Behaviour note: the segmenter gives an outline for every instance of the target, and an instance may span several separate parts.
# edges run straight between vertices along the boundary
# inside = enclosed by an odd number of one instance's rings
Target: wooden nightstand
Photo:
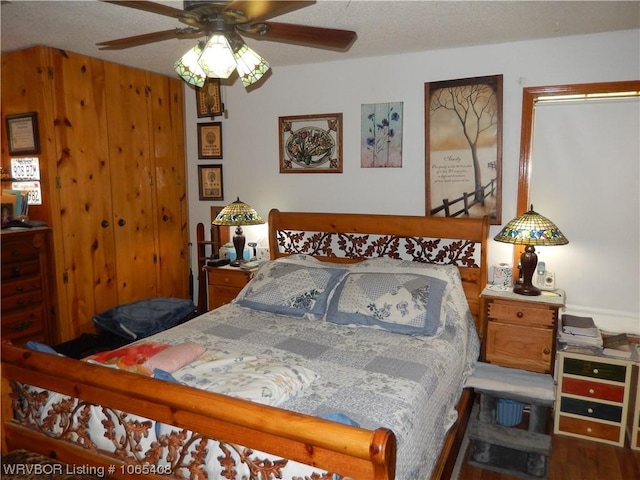
[[[558,384],[556,392],[556,403],[554,423],[554,433],[586,439],[624,447],[627,427],[633,430],[633,421],[635,407],[632,403],[637,385],[637,376],[632,361],[608,357],[561,351],[558,355]]]
[[[553,373],[558,313],[564,305],[564,296],[561,292],[554,295],[526,296],[515,294],[511,291],[499,291],[486,288],[481,295],[481,306],[482,324],[486,333],[482,349],[482,357],[485,362],[502,366],[542,373]]]
[[[205,267],[207,274],[208,302],[208,309],[211,310],[231,302],[248,282],[253,274],[254,270],[246,270],[236,267],[225,266],[221,267]]]

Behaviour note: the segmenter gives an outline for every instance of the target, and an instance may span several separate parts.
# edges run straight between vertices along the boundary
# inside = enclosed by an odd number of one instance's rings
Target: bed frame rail
[[[131,478],[132,469],[127,470],[126,465],[141,465],[161,451],[143,452],[136,456],[121,457],[121,453],[100,451],[87,439],[80,445],[43,432],[41,425],[28,419],[15,420],[14,410],[29,400],[20,397],[20,383],[58,392],[91,404],[131,413],[172,425],[205,438],[215,439],[230,448],[240,445],[356,479],[393,480],[395,472],[396,441],[394,434],[385,428],[371,431],[208,392],[127,372],[119,371],[59,356],[27,350],[8,344],[2,344],[2,453],[23,447],[68,463],[108,467],[115,466],[114,476]],[[246,463],[257,478],[273,478],[260,476],[265,467],[261,460],[248,456]],[[155,478],[185,478],[175,474],[184,459],[178,451],[171,462],[173,475],[161,474]],[[189,465],[191,473],[204,472],[204,465]],[[77,425],[76,434],[83,434],[82,425]],[[126,441],[131,441],[137,436],[133,433]],[[171,448],[181,442],[169,442]],[[139,435],[140,425],[133,425]],[[333,478],[328,474],[317,478]]]

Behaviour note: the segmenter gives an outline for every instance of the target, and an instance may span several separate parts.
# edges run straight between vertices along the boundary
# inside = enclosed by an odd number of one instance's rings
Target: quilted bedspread
[[[438,455],[446,432],[456,418],[455,406],[461,393],[465,380],[472,370],[479,353],[479,343],[469,311],[462,318],[447,318],[444,332],[436,338],[403,335],[366,327],[347,327],[327,322],[293,318],[253,310],[235,305],[227,305],[175,328],[154,336],[154,340],[172,343],[191,341],[204,345],[209,351],[240,351],[255,355],[265,355],[288,364],[306,367],[317,374],[319,378],[278,407],[316,416],[338,413],[345,415],[365,428],[386,427],[395,432],[398,441],[397,480],[427,478]],[[197,380],[184,375],[180,369],[174,375],[178,380],[196,384]]]
[[[428,479],[447,431],[456,419],[455,407],[467,378],[473,370],[479,353],[479,339],[465,298],[460,288],[446,297],[445,319],[435,336],[395,333],[372,326],[343,325],[320,319],[297,318],[241,306],[237,301],[143,340],[174,345],[189,343],[204,347],[204,356],[172,373],[176,380],[193,387],[248,398],[233,391],[233,383],[243,387],[249,399],[260,402],[262,387],[247,383],[246,366],[269,370],[273,364],[285,365],[295,372],[304,372],[304,380],[293,390],[289,388],[296,380],[280,385],[283,395],[276,405],[281,408],[315,416],[346,419],[368,429],[386,427],[396,434],[398,445],[396,476],[398,480]],[[290,461],[282,471],[282,478],[304,477],[311,471]],[[241,381],[221,380],[211,373],[215,363],[228,373],[235,368],[240,370]],[[158,424],[143,441],[147,446],[171,432],[171,426]],[[209,478],[219,478],[219,452],[212,450],[208,457]],[[110,447],[102,434],[90,435],[105,442],[99,448]],[[103,428],[100,417],[96,415],[92,428]],[[44,416],[49,409],[46,405],[42,411]],[[236,365],[240,357],[245,363]],[[49,404],[60,399],[51,398]]]

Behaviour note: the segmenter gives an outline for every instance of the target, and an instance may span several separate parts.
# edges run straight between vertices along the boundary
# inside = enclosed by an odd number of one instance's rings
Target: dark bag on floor
[[[92,319],[95,325],[100,331],[112,333],[131,340],[137,340],[170,328],[193,317],[196,307],[191,300],[174,298],[152,298],[154,299],[143,300],[121,305],[95,315]]]

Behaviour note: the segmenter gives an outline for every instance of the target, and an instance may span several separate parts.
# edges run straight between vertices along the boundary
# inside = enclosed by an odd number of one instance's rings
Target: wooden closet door
[[[188,272],[189,266],[187,205],[185,165],[183,90],[182,81],[149,73],[150,97],[150,112],[152,139],[152,158],[155,176],[154,180],[154,207],[157,229],[156,241],[158,256],[156,266],[158,285],[158,296],[184,298],[189,298]]]
[[[56,87],[54,93],[57,178],[57,194],[60,214],[54,225],[59,240],[56,245],[58,263],[58,288],[66,298],[60,305],[60,334],[63,339],[73,338],[82,332],[94,331],[92,320],[94,314],[117,305],[116,267],[113,261],[115,249],[113,231],[113,214],[111,206],[111,185],[106,112],[104,63],[100,60],[52,49],[55,83]]]
[[[155,297],[157,292],[156,267],[157,254],[154,234],[156,225],[153,209],[152,188],[154,183],[150,149],[151,135],[149,128],[148,104],[150,93],[146,72],[115,64],[105,63],[107,123],[111,180],[111,197],[113,208],[113,227],[115,242],[115,260],[117,275],[118,303],[122,304],[143,299]]]

